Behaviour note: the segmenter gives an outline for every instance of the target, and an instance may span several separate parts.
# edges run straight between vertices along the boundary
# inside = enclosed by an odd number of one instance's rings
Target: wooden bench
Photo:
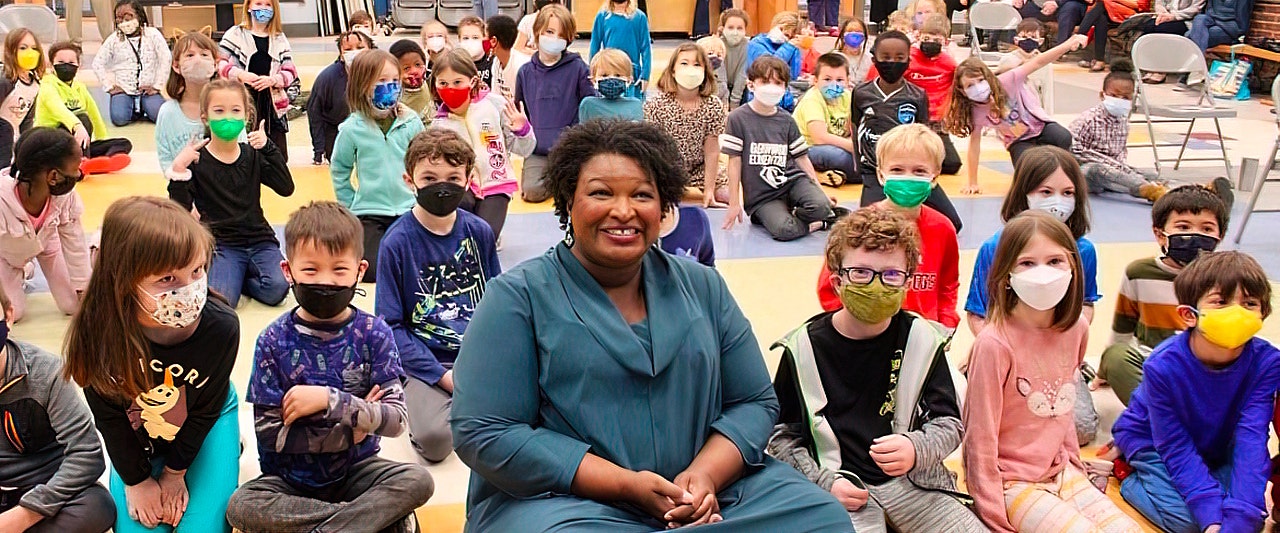
[[[1234,48],[1236,55],[1242,55],[1264,60],[1280,63],[1280,53],[1272,51],[1246,44],[1230,45],[1223,44],[1208,49],[1207,52],[1230,56]]]

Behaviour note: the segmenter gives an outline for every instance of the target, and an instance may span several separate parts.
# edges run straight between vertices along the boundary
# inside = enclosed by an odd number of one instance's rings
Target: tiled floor
[[[752,324],[762,349],[819,310],[814,291],[823,241],[821,234],[787,243],[775,243],[759,228],[742,226],[732,231],[714,231],[719,268]],[[1149,227],[1149,208],[1145,203],[1118,197],[1093,197],[1093,240],[1099,246],[1099,285],[1104,294],[1093,325],[1088,359],[1095,363],[1109,336],[1110,319],[1123,266],[1132,260],[1157,253]],[[961,298],[966,293],[976,247],[999,226],[997,210],[1012,171],[1007,156],[995,140],[987,139],[980,174],[985,194],[978,197],[960,197],[961,177],[943,177],[942,186],[951,194],[966,225],[961,235]],[[93,178],[77,187],[86,204],[85,225],[90,232],[99,226],[106,206],[117,197],[138,194],[165,195],[165,184],[156,163],[151,126],[134,124],[113,135],[130,137],[135,144],[134,163],[123,173]],[[264,193],[264,207],[271,223],[282,225],[291,210],[314,199],[333,198],[326,168],[311,166],[306,119],[295,120],[289,138],[297,191],[290,199]],[[508,267],[546,250],[561,237],[547,204],[531,205],[515,200],[512,206],[500,259]],[[419,513],[426,531],[461,531],[468,470],[455,456],[429,468],[436,479],[437,493]],[[1239,118],[1223,121],[1231,160],[1264,156],[1277,132],[1274,117],[1259,101],[1223,104],[1239,110]],[[1056,64],[1054,73],[1058,120],[1065,123],[1097,101],[1102,75],[1086,73],[1070,65]],[[30,296],[29,316],[14,328],[14,336],[58,351],[67,322],[57,311],[49,295],[38,290]],[[1273,229],[1280,220],[1280,214],[1256,215],[1240,248],[1257,255],[1273,279],[1280,277],[1280,237]],[[247,302],[241,306],[242,348],[233,379],[241,388],[247,381],[255,334],[284,310]],[[306,85],[336,54],[330,39],[295,39],[295,56]],[[247,446],[241,460],[241,479],[249,479],[258,473],[250,408],[239,411]],[[1224,173],[1221,165],[1204,164],[1166,175],[1181,181],[1203,181]],[[397,460],[416,460],[406,437],[384,440],[383,455]],[[1122,408],[1108,390],[1093,393],[1107,428]],[[952,357],[967,351],[973,337],[962,327],[951,351]],[[851,207],[857,203],[858,186],[830,191]],[[663,65],[675,42],[658,42],[654,63]],[[1263,195],[1263,206],[1280,207],[1280,186]],[[1151,152],[1136,150],[1130,156],[1137,166],[1150,166]],[[1280,339],[1280,323],[1272,319],[1262,331],[1267,338]],[[1180,140],[1181,131],[1161,128],[1156,137]],[[1192,141],[1191,153],[1210,153],[1207,143]],[[372,309],[372,295],[356,300],[361,308]],[[724,212],[711,211],[712,226],[718,228]],[[1181,96],[1166,87],[1160,89],[1162,100]],[[771,370],[777,363],[777,354],[765,354]],[[385,48],[393,39],[379,37],[379,46]],[[1146,132],[1135,129],[1134,140],[1146,138]],[[966,140],[957,139],[962,154]],[[961,392],[964,381],[956,376]]]

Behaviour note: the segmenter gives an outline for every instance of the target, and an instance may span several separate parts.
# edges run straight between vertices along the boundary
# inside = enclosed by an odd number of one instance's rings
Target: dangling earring
[[[565,226],[566,232],[563,241],[566,247],[571,248],[575,245],[575,239],[574,235],[571,215],[569,215]]]

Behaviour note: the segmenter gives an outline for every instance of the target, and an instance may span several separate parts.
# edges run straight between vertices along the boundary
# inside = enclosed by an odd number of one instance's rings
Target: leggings
[[[492,194],[482,198],[477,198],[473,192],[468,189],[459,207],[478,216],[488,223],[494,234],[495,241],[500,236],[506,219],[511,196],[503,194]]]
[[[1106,61],[1106,51],[1108,39],[1107,33],[1109,29],[1110,17],[1105,6],[1105,2],[1098,2],[1087,11],[1079,25],[1077,33],[1081,35],[1087,35],[1090,29],[1093,29],[1093,45],[1094,53],[1093,60],[1098,61]]]
[[[233,387],[229,388],[221,413],[206,436],[200,450],[184,476],[189,496],[186,510],[176,528],[163,523],[152,530],[130,518],[123,481],[113,467],[110,476],[110,491],[116,507],[115,533],[171,532],[182,533],[230,533],[231,529],[225,517],[228,501],[238,485],[240,441],[239,428],[237,419],[238,397]],[[164,468],[164,457],[156,457],[151,460],[153,467],[152,477],[158,477]]]
[[[1065,150],[1071,150],[1072,138],[1070,131],[1056,122],[1046,122],[1040,135],[1016,141],[1007,147],[1013,164],[1015,168],[1024,153],[1029,149],[1036,146],[1045,145],[1057,146]]]

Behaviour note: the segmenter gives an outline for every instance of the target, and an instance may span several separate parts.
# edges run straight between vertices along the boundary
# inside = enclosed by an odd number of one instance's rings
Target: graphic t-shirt
[[[877,167],[875,148],[880,136],[899,125],[919,122],[924,123],[928,121],[928,101],[925,92],[918,87],[906,81],[902,86],[887,94],[880,88],[876,79],[860,84],[853,92],[851,118],[857,126],[857,147],[859,159],[859,170],[864,173],[874,172]]]
[[[815,121],[823,121],[827,127],[827,133],[843,138],[850,138],[850,125],[849,120],[852,95],[847,91],[834,101],[829,101],[821,95],[821,90],[809,90],[801,99],[794,113],[795,120],[807,143],[811,146],[818,144],[809,134],[808,123]]]
[[[12,82],[5,81],[1,82],[10,89],[0,104],[0,117],[8,121],[12,125],[15,142],[18,137],[23,123],[28,118],[30,111],[34,104],[39,87],[33,76],[33,80],[30,84],[19,80]]]
[[[750,105],[743,105],[729,114],[725,132],[720,138],[721,151],[727,155],[741,157],[741,182],[747,215],[751,215],[760,204],[786,195],[794,181],[805,177],[804,173],[795,162],[795,158],[808,153],[808,146],[792,116],[780,108],[771,115],[759,115]]]

